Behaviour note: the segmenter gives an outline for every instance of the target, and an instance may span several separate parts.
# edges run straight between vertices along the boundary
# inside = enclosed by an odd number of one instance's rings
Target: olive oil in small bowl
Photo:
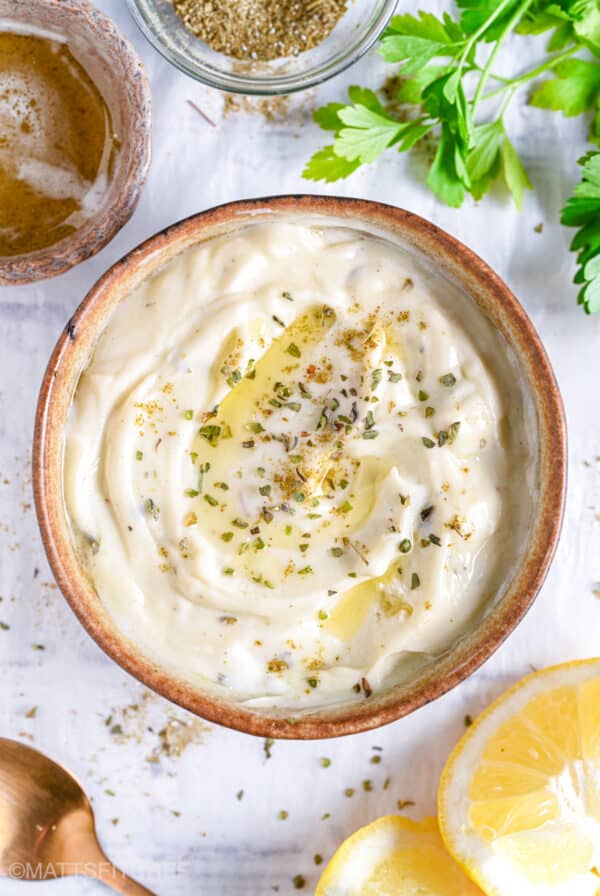
[[[4,15],[6,0],[0,0],[0,284],[28,282],[57,274],[98,251],[126,221],[135,206],[149,161],[149,92],[136,57],[109,20],[85,2],[75,5],[67,0],[27,0],[27,18],[21,0],[8,0],[13,15]],[[119,82],[116,69],[128,67],[137,74],[137,82]]]
[[[10,257],[44,249],[71,235],[97,211],[112,175],[120,141],[114,131],[108,107],[98,89],[71,52],[66,42],[31,34],[0,33],[0,257]]]

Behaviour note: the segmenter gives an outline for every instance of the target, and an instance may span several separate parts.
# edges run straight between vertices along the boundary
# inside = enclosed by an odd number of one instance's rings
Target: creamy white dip
[[[515,560],[515,509],[527,481],[528,458],[522,405],[505,346],[468,297],[396,244],[350,229],[282,223],[260,223],[188,250],[123,300],[102,334],[76,389],[66,441],[65,492],[68,511],[97,593],[125,633],[151,656],[189,680],[252,706],[309,707],[365,697],[408,675],[413,665],[446,649],[499,588]]]

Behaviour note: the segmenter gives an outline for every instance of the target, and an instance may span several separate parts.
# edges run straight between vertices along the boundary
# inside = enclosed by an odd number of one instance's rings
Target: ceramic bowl
[[[153,690],[206,719],[256,735],[285,738],[323,738],[362,731],[399,719],[449,690],[477,669],[508,636],[533,602],[545,577],[559,537],[566,484],[566,431],[562,403],[551,367],[536,331],[521,305],[500,278],[473,252],[429,222],[406,211],[374,202],[317,196],[287,196],[228,204],[196,215],[169,228],[142,244],[110,269],[85,298],[59,338],[42,384],[36,419],[33,468],[36,507],[45,548],[58,585],[85,628],[110,657]],[[118,303],[143,281],[185,249],[211,237],[233,232],[256,221],[278,220],[282,218],[336,224],[377,234],[401,244],[442,276],[452,281],[491,323],[510,356],[511,368],[528,405],[534,477],[531,489],[522,493],[521,506],[525,522],[517,554],[511,561],[503,588],[489,596],[463,637],[441,654],[422,664],[408,680],[360,702],[290,715],[290,711],[258,710],[215,697],[167,671],[123,635],[105,609],[78,560],[63,499],[63,456],[64,434],[74,391],[96,342]]]
[[[151,99],[150,88],[140,61],[131,45],[120,33],[112,21],[86,0],[0,0],[0,28],[27,31],[34,30],[65,37],[71,51],[98,87],[110,111],[114,128],[121,141],[110,185],[98,210],[92,219],[70,236],[46,248],[31,253],[0,259],[0,285],[31,283],[60,274],[97,252],[110,241],[129,219],[137,204],[149,167],[151,151]]]

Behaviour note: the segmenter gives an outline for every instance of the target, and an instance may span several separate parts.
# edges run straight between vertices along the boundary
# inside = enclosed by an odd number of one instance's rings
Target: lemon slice
[[[436,818],[427,818],[418,823],[400,816],[386,816],[359,830],[345,841],[335,854],[323,874],[316,888],[315,896],[482,896],[480,890],[466,878],[461,869],[448,854],[441,839]]]
[[[439,794],[439,818],[442,835],[450,852],[489,896],[600,896],[600,658],[550,668],[530,675],[502,696],[474,722],[451,755],[442,775]]]

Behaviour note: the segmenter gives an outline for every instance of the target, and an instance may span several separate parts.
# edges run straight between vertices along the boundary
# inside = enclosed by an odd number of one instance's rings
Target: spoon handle
[[[80,855],[85,855],[86,874],[96,879],[123,896],[157,896],[153,892],[135,881],[110,862],[94,838],[87,840],[85,847],[81,846],[85,851],[80,850]]]
[[[122,894],[122,896],[156,896],[153,892],[126,875],[115,866],[110,863],[105,863],[98,869],[99,873],[94,877],[111,888],[116,892]]]

